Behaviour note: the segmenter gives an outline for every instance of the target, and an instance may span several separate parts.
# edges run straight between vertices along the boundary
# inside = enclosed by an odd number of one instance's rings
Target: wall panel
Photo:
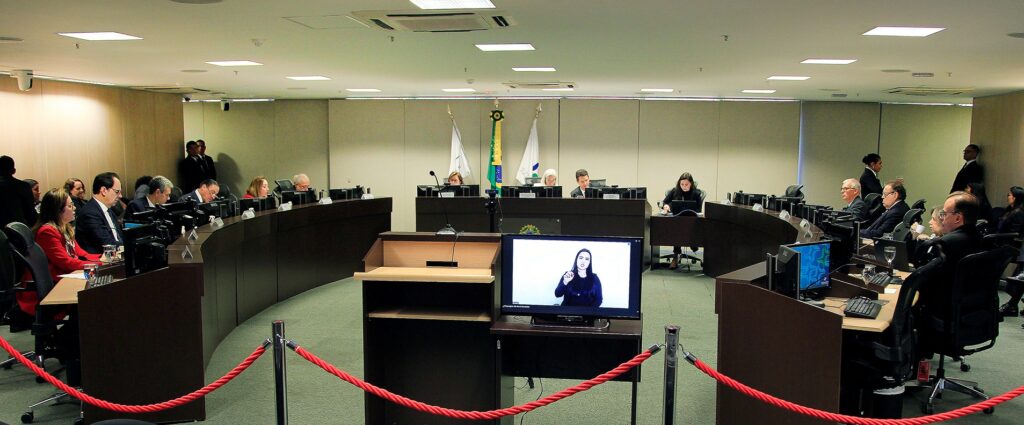
[[[800,104],[796,102],[729,102],[721,102],[721,111],[719,123],[719,144],[717,192],[721,193],[743,191],[749,193],[781,194],[790,185],[796,183],[798,157]]]
[[[665,191],[672,188],[682,172],[689,172],[693,175],[698,187],[706,192],[706,200],[722,199],[717,192],[719,144],[719,115],[721,102],[640,101],[640,129],[638,165],[639,185],[648,187],[649,201],[654,207],[663,199]]]
[[[859,179],[864,167],[861,160],[865,154],[877,152],[880,104],[875,103],[837,102],[804,102],[802,114],[803,118],[803,135],[801,169],[801,181],[808,202],[820,205],[829,205],[837,208],[846,207],[839,194],[842,181],[848,178]]]
[[[568,99],[561,101],[559,136],[559,175],[563,177],[564,195],[568,197],[568,191],[573,188],[574,174],[577,169],[587,169],[592,179],[607,179],[608,185],[636,186],[638,173],[639,129],[639,100],[578,100]]]

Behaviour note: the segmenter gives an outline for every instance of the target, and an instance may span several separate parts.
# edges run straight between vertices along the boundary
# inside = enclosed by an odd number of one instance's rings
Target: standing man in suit
[[[199,152],[198,143],[194,141],[188,141],[186,144],[186,157],[181,160],[178,167],[180,182],[183,191],[188,192],[195,190],[204,179],[205,172],[203,170],[205,163],[198,158]]]
[[[212,179],[213,180],[217,180],[217,174],[214,162],[212,158],[206,154],[206,142],[199,138],[196,142],[198,146],[198,155],[201,162],[204,177],[202,180]]]
[[[965,191],[969,183],[983,182],[983,167],[977,162],[977,158],[980,153],[980,146],[973,144],[968,144],[963,151],[963,158],[966,162],[956,176],[950,192]]]
[[[878,173],[882,168],[882,158],[876,153],[871,153],[863,157],[862,161],[865,165],[865,169],[860,178],[861,191],[863,196],[873,193],[877,193],[881,194],[883,190],[882,186],[878,177]]]
[[[173,185],[167,177],[159,176],[154,176],[146,186],[147,192],[143,197],[132,200],[128,205],[126,212],[126,219],[132,218],[135,214],[150,210],[155,209],[157,205],[162,205],[168,201]]]
[[[889,181],[883,189],[882,194],[882,204],[886,209],[878,219],[867,228],[861,230],[860,236],[864,238],[877,238],[882,236],[883,234],[892,232],[895,228],[903,219],[905,215],[910,209],[905,200],[907,195],[905,188],[901,181]]]
[[[575,174],[578,187],[573,190],[570,194],[571,198],[584,198],[586,189],[589,187],[590,178],[587,170],[583,169],[578,169]]]
[[[219,192],[219,184],[216,180],[208,179],[200,183],[197,189],[182,196],[180,200],[185,201],[190,200],[198,204],[208,203],[214,200],[217,196]]]
[[[35,224],[37,216],[34,206],[34,198],[29,184],[14,177],[16,171],[15,162],[10,156],[0,156],[0,226],[4,227],[9,223],[17,221],[25,224],[31,227]]]
[[[75,224],[75,238],[82,249],[93,254],[102,254],[104,245],[123,245],[123,233],[118,219],[111,207],[120,200],[121,184],[118,174],[111,172],[107,172],[95,176],[93,183],[93,198],[84,204],[82,210],[78,212]]]
[[[867,205],[860,196],[861,190],[861,186],[857,180],[851,178],[843,181],[841,189],[841,197],[847,204],[842,211],[849,213],[858,221],[863,221],[867,219],[869,213]]]

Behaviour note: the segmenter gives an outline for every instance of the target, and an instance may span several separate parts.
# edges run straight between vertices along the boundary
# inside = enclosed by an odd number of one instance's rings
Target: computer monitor
[[[692,211],[695,213],[702,213],[702,202],[693,200],[672,200],[670,203],[670,209],[673,215],[679,215],[685,211]]]
[[[502,192],[502,196],[506,198],[558,198],[562,197],[562,186],[504,186],[501,188]]]
[[[239,200],[239,209],[243,212],[251,208],[255,212],[268,211],[276,208],[276,199],[273,197],[267,197],[265,198],[243,198]]]
[[[228,201],[219,199],[206,203],[198,204],[196,208],[201,214],[221,218],[226,218],[230,216],[231,208]]]
[[[456,197],[480,197],[479,185],[446,185],[441,188],[441,193],[448,192],[452,193]]]
[[[646,199],[647,187],[627,187],[625,192],[622,196],[623,199]]]
[[[893,268],[897,270],[909,271],[908,246],[906,241],[880,238],[873,238],[874,244],[874,255],[875,259],[882,264],[888,264],[885,258],[884,249],[890,246],[895,248],[894,259],[892,263]]]
[[[524,185],[528,186],[532,186],[541,184],[542,182],[542,177],[527,177],[526,176]]]
[[[595,187],[591,186],[586,189],[585,194],[585,198],[606,199],[626,199],[629,189],[621,187]]]
[[[294,191],[295,188],[293,183],[288,179],[280,179],[275,181],[277,186],[276,191],[279,192],[290,191]]]
[[[588,181],[590,182],[588,187],[595,188],[607,187],[607,179],[592,179]]]
[[[503,235],[502,243],[501,313],[513,315],[524,315],[559,320],[590,320],[598,318],[640,319],[643,238],[615,237],[532,235]]]
[[[799,254],[799,273],[797,294],[802,298],[817,298],[830,287],[831,257],[831,241],[826,241],[818,242],[786,245],[787,248],[791,249]]]
[[[155,223],[151,223],[125,229],[123,232],[124,240],[124,264],[126,277],[132,276],[167,266],[167,256],[166,241],[168,237],[168,229]]]
[[[291,191],[282,191],[282,203],[286,203],[290,202],[294,205],[301,205],[309,203],[316,202],[315,194],[311,190],[302,192],[291,190]]]
[[[333,200],[361,199],[364,193],[364,189],[361,186],[357,186],[353,188],[348,188],[330,189],[328,193],[329,193],[329,197]]]
[[[766,204],[768,198],[766,194],[737,193],[733,196],[740,196],[740,201],[733,200],[733,203],[749,206],[752,206],[759,203],[763,206],[768,207],[764,204]]]
[[[840,223],[833,221],[825,220],[821,225],[825,238],[832,242],[831,253],[831,268],[834,270],[842,266],[850,263],[853,255],[857,253],[859,241],[859,224],[855,221]]]
[[[417,197],[438,197],[439,190],[438,186],[434,185],[417,185]]]
[[[769,268],[768,276],[770,289],[783,295],[794,298],[799,298],[800,257],[800,253],[788,246],[784,245],[780,245],[777,255],[771,256],[769,264],[775,266]]]

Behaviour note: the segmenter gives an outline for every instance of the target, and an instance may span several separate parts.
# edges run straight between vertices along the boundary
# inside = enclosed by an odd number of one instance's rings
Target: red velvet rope
[[[47,372],[25,357],[12,346],[4,338],[0,337],[0,344],[9,354],[46,381],[73,397],[91,405],[104,409],[125,413],[147,413],[165,410],[183,405],[193,401],[217,389],[233,379],[249,367],[266,351],[264,345],[260,346],[241,363],[222,377],[210,384],[205,386],[198,390],[175,399],[159,403],[143,405],[129,405],[114,403],[98,399],[69,386]]]
[[[398,395],[357,378],[337,368],[300,347],[294,347],[294,351],[301,357],[321,368],[331,374],[373,395],[403,406],[426,413],[460,419],[479,420],[490,420],[531,411],[608,381],[626,372],[644,362],[653,355],[655,351],[647,350],[610,371],[572,387],[567,388],[541,399],[518,406],[495,410],[485,411],[468,411],[445,408],[431,405]]]
[[[745,395],[771,405],[804,415],[832,422],[860,425],[921,425],[950,420],[988,409],[1024,394],[1024,385],[1011,391],[996,397],[952,411],[926,416],[902,419],[881,419],[842,415],[807,407],[783,400],[750,387],[718,372],[698,359],[690,357],[691,363],[701,371],[723,384]]]

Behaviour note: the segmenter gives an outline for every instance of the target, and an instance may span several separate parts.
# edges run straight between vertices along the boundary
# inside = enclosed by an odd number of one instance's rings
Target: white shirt
[[[156,208],[156,205],[146,196],[145,198],[147,202],[149,208],[154,209]]]
[[[197,198],[199,201],[199,203],[205,203],[204,199],[202,195],[197,188],[194,192],[195,193]]]
[[[976,162],[976,159],[971,159],[973,160],[966,161],[963,167],[961,168],[966,168],[966,166],[973,162]]]
[[[119,241],[118,232],[117,234],[116,228],[108,211],[108,207],[101,202],[99,202],[95,197],[91,199],[99,205],[104,217],[105,217],[109,227],[114,237],[115,241]]]

